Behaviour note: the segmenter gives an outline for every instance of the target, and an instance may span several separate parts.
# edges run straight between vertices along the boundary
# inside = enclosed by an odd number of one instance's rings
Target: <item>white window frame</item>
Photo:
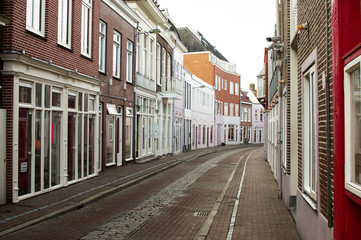
[[[230,103],[229,106],[229,115],[231,116],[235,116],[234,113],[234,103]]]
[[[235,95],[239,96],[239,83],[235,83]]]
[[[228,110],[228,103],[225,102],[224,105],[224,115],[227,116],[229,115]]]
[[[157,85],[161,85],[161,47],[159,43],[157,43],[156,46],[156,81]]]
[[[105,73],[106,57],[106,30],[107,26],[106,23],[100,20],[100,23],[99,28],[100,26],[99,33],[99,71]]]
[[[317,162],[318,154],[318,135],[317,137],[318,127],[317,125],[318,121],[318,117],[317,112],[318,108],[317,77],[317,73],[315,64],[313,64],[307,71],[303,73],[303,169],[303,184],[304,190],[310,198],[317,202],[317,192],[318,160]]]
[[[114,30],[113,37],[113,77],[120,78],[120,73],[121,55],[121,35],[118,31]]]
[[[356,143],[357,145],[356,139],[357,141],[356,131],[360,131],[360,129],[357,130],[356,120],[355,115],[355,99],[360,100],[361,96],[354,96],[354,86],[352,77],[352,73],[353,73],[357,70],[361,71],[361,55],[360,55],[345,66],[344,71],[344,102],[345,106],[344,110],[345,114],[345,188],[350,192],[358,197],[361,197],[361,184],[357,183],[355,174],[356,166],[356,159],[355,155],[361,153],[361,147],[357,148]],[[359,143],[360,146],[360,140]]]
[[[26,29],[36,34],[44,37],[45,35],[45,0],[27,0],[26,19]]]
[[[235,116],[238,117],[239,117],[239,104],[235,104]]]
[[[154,72],[155,62],[154,53],[155,45],[154,47],[155,40],[152,38],[150,38],[150,51],[149,49],[150,53],[150,71],[149,69],[150,75],[150,79],[154,81],[155,77],[154,76],[155,70]]]
[[[132,83],[133,77],[133,42],[132,42],[129,40],[127,40],[127,74],[126,81],[130,83]]]
[[[81,24],[82,22],[81,29],[81,54],[85,56],[90,58],[91,57],[92,33],[92,0],[82,0],[82,15]]]
[[[230,94],[234,95],[234,82],[230,81]]]
[[[148,70],[149,66],[148,55],[149,36],[146,34],[142,35],[144,36],[143,45],[143,70],[144,76],[148,77],[149,76],[149,72]]]
[[[71,41],[72,11],[72,0],[59,0],[58,3],[58,44],[68,48],[71,48]]]

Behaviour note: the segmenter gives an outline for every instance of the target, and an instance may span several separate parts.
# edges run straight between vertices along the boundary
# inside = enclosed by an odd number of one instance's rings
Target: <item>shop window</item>
[[[346,65],[344,72],[344,80],[345,116],[345,186],[347,190],[359,197],[361,197],[361,79],[360,75],[361,59],[361,55]]]

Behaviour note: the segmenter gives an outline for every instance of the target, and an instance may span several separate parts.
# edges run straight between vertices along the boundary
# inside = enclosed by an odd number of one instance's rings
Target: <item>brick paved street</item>
[[[93,203],[78,210],[72,210],[69,214],[55,218],[3,237],[1,239],[148,239],[221,239],[227,239],[228,235],[233,237],[228,239],[298,239],[294,222],[284,205],[283,201],[277,197],[277,187],[268,165],[263,156],[263,148],[219,148],[219,152],[207,150],[167,157],[167,164],[171,164],[176,159],[184,159],[183,162],[148,179],[144,179],[135,185],[112,194],[108,197],[99,198]],[[148,167],[164,163],[164,158],[149,163]],[[147,169],[146,164],[128,166],[132,168]],[[234,231],[230,231],[230,226],[232,222],[232,213],[234,217]],[[237,195],[243,178],[243,182],[237,206]],[[104,182],[99,175],[97,182]],[[247,162],[245,174],[243,174],[246,161]],[[45,202],[46,194],[42,196]],[[32,218],[29,213],[27,218]]]

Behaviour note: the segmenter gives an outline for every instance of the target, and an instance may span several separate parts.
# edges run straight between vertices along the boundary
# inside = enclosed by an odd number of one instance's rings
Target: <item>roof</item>
[[[189,52],[194,52],[209,51],[213,53],[217,58],[227,62],[229,61],[209,42],[203,36],[200,32],[186,27],[182,27],[177,29],[181,37],[181,40],[183,44],[187,47]]]

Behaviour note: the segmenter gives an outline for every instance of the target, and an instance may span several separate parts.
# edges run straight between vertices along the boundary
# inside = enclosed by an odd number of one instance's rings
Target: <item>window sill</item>
[[[350,182],[346,182],[345,185],[347,196],[354,200],[358,200],[356,202],[360,205],[361,205],[361,201],[360,196],[361,195],[360,186],[354,183]]]
[[[41,35],[40,34],[35,32],[28,29],[26,29],[26,33],[28,33],[28,34],[40,39],[47,42],[48,41],[46,37],[45,39],[45,36]]]
[[[63,49],[72,53],[74,52],[74,50],[70,48],[59,43],[58,42],[57,46],[62,49]]]
[[[360,197],[359,197],[356,195],[355,195],[351,192],[346,189],[345,194],[347,198],[348,198],[355,203],[360,206],[361,206],[361,201]]]
[[[109,167],[114,166],[117,164],[115,163],[110,163],[105,165],[107,166],[105,167]]]
[[[306,194],[304,193],[302,193],[302,196],[304,199],[310,206],[314,211],[317,211],[317,203],[311,198]]]
[[[82,57],[93,62],[94,61],[91,57],[81,54],[81,58]]]

